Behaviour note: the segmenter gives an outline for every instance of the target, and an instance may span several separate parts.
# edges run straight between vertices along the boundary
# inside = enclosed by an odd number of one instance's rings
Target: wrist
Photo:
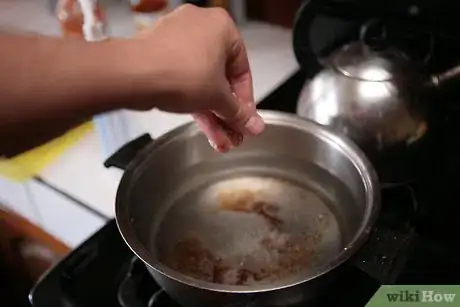
[[[79,109],[88,110],[93,113],[98,113],[120,109],[135,109],[137,104],[141,101],[145,101],[153,91],[152,86],[153,82],[148,78],[148,73],[152,77],[151,67],[155,66],[150,61],[140,65],[139,57],[143,54],[139,52],[135,43],[128,39],[111,39],[103,41],[89,43],[80,41],[66,42],[53,63],[54,73],[62,77],[61,81],[69,86],[61,88],[71,87],[74,93],[73,98],[78,101]],[[65,71],[61,70],[64,66]]]
[[[145,109],[155,107],[155,102],[161,95],[161,81],[165,71],[162,67],[161,58],[155,52],[147,51],[142,40],[130,39],[120,40],[122,39],[103,42],[107,44],[108,53],[107,60],[108,64],[107,77],[111,79],[111,86],[116,87],[115,91],[116,95],[113,102],[117,104],[117,108],[138,109]]]
[[[103,97],[102,102],[106,104],[104,108],[111,110],[125,108],[132,108],[133,103],[140,98],[142,91],[140,82],[142,81],[142,67],[133,66],[133,60],[136,56],[136,52],[132,47],[129,39],[113,39],[95,43],[92,49],[90,61],[94,61],[94,67],[99,67],[94,73],[99,76],[96,82],[100,90]]]

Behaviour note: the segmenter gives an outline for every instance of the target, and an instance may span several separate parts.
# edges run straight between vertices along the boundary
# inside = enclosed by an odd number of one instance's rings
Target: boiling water
[[[157,224],[153,231],[152,244],[154,253],[168,266],[187,275],[210,282],[237,285],[251,285],[269,283],[286,279],[298,274],[310,274],[316,268],[329,261],[343,248],[343,242],[347,234],[342,222],[339,202],[343,203],[352,201],[351,195],[340,181],[319,166],[289,159],[282,159],[268,155],[258,155],[257,157],[243,156],[195,166],[182,176],[183,180],[181,187],[171,198],[161,217],[161,223]]]

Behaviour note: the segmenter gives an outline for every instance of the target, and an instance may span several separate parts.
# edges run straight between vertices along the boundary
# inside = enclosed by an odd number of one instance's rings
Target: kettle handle
[[[324,1],[320,0],[305,0],[297,11],[294,19],[293,32],[293,39],[292,41],[294,54],[301,68],[310,71],[318,71],[322,69],[323,65],[317,58],[310,46],[307,38],[307,34],[320,7]]]
[[[456,79],[460,77],[460,64],[450,68],[443,72],[438,74],[433,75],[430,77],[429,84],[432,87],[438,87],[442,85],[448,81]]]
[[[359,37],[361,42],[365,45],[373,50],[377,50],[384,49],[387,42],[388,32],[386,26],[381,19],[376,18],[372,18],[363,24],[360,30]]]

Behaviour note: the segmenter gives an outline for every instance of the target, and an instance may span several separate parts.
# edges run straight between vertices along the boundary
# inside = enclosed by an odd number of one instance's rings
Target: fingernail
[[[231,148],[226,144],[218,145],[213,142],[209,138],[208,141],[212,148],[216,151],[222,153],[226,152]]]
[[[246,122],[245,127],[247,131],[251,134],[256,135],[260,134],[264,129],[265,125],[261,117],[254,115]]]
[[[226,144],[224,145],[218,146],[216,150],[220,153],[224,153],[228,152],[231,148],[231,145]]]
[[[218,147],[216,145],[212,140],[208,139],[208,142],[213,149],[216,149]]]

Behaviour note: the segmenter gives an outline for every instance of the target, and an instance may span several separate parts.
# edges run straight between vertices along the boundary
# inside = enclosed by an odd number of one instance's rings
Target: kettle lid
[[[332,57],[332,64],[337,71],[348,77],[358,79],[364,81],[373,81],[375,82],[391,80],[403,74],[408,62],[406,56],[400,51],[396,49],[390,48],[383,50],[377,51],[362,42],[355,42],[344,46],[335,53]]]

